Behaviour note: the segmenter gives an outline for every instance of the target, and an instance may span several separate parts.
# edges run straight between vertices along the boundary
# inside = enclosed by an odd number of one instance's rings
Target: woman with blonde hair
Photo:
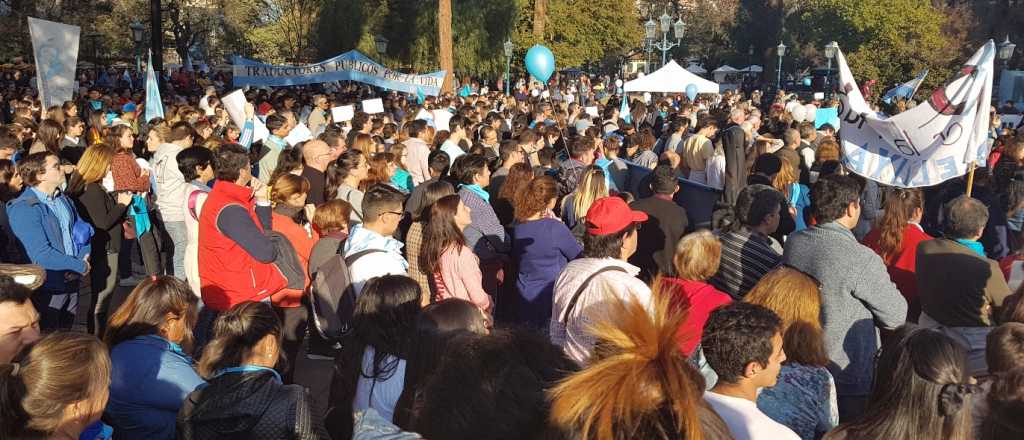
[[[92,251],[90,255],[90,281],[94,293],[91,303],[91,311],[87,326],[90,332],[102,336],[107,319],[110,296],[117,284],[118,265],[123,235],[123,224],[133,196],[128,192],[111,193],[103,186],[103,180],[110,172],[115,149],[108,144],[98,143],[87,148],[76,166],[76,172],[72,174],[67,191],[75,202],[82,217],[92,225],[95,232],[91,239]]]
[[[785,158],[781,158],[781,170],[772,177],[772,186],[786,197],[789,208],[796,225],[795,232],[805,229],[807,226],[804,217],[804,210],[810,206],[810,191],[806,186],[799,183],[799,171],[798,164],[795,164]]]
[[[310,185],[304,177],[288,174],[284,174],[271,183],[270,199],[273,206],[272,219],[272,229],[285,237],[291,244],[303,274],[309,274],[309,262],[313,247],[319,239],[319,235],[312,227],[309,220],[315,216],[315,207],[306,203]],[[307,324],[307,310],[302,301],[311,284],[310,276],[305,275],[302,289],[283,289],[271,296],[271,302],[283,326],[281,349],[292,367],[296,365],[298,353],[304,337]],[[285,380],[289,383],[294,369],[289,367],[285,372]]]
[[[107,349],[95,336],[74,332],[56,332],[47,336],[35,344],[24,359],[18,363],[0,364],[0,438],[78,439],[82,432],[99,421],[108,401],[111,365]]]
[[[563,220],[573,233],[577,240],[581,240],[585,228],[586,214],[594,201],[609,195],[608,187],[604,171],[598,166],[589,166],[581,174],[578,187],[563,199],[560,212]]]
[[[887,193],[884,203],[884,213],[874,227],[864,238],[863,244],[873,250],[881,257],[887,268],[890,278],[908,302],[908,320],[916,323],[921,310],[916,279],[916,256],[918,244],[934,238],[924,232],[920,224],[924,211],[924,196],[922,190],[894,188]]]
[[[702,230],[683,236],[676,245],[673,260],[676,276],[661,278],[659,284],[663,292],[672,294],[672,304],[687,309],[687,318],[678,329],[677,338],[680,350],[686,356],[693,354],[700,340],[704,325],[713,309],[723,304],[731,303],[731,299],[728,294],[719,290],[706,281],[719,270],[722,251],[722,244],[714,234],[706,230]]]
[[[837,394],[834,381],[826,366],[830,363],[824,347],[824,338],[820,322],[821,304],[821,293],[818,281],[806,274],[790,267],[783,266],[767,273],[744,298],[745,302],[761,305],[775,312],[782,320],[783,349],[787,357],[781,368],[776,386],[763,389],[757,401],[760,410],[774,420],[788,427],[806,440],[819,438],[838,424]]]
[[[611,314],[604,320],[594,323],[595,351],[587,367],[563,380],[551,390],[551,428],[566,438],[587,439],[679,439],[684,440],[732,438],[724,422],[703,400],[704,381],[678,349],[677,330],[685,319],[685,311],[671,305],[669,295],[655,295],[653,314],[637,302],[620,300],[619,306],[609,308]]]
[[[145,278],[132,292],[112,316],[104,339],[111,352],[111,371],[110,400],[105,411],[105,418],[120,436],[127,438],[174,439],[176,415],[187,394],[206,383],[193,368],[193,361],[190,356],[193,340],[192,330],[198,319],[198,299],[185,282],[171,276]]]

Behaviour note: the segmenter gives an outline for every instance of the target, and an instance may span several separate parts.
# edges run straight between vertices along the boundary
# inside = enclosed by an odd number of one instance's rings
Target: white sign
[[[891,117],[873,112],[865,101],[841,51],[837,51],[840,77],[840,133],[846,165],[855,173],[884,184],[899,187],[917,187],[930,186],[964,175],[972,162],[984,163],[988,153],[989,110],[992,90],[994,43],[990,40],[972,56],[946,85],[934,91],[925,102],[911,109]]]
[[[1000,122],[1000,129],[1015,129],[1020,123],[1023,115],[1017,114],[999,114]]]
[[[331,108],[333,121],[336,122],[344,122],[353,119],[354,115],[354,107],[351,105],[346,105]]]
[[[242,90],[238,89],[222,97],[221,100],[233,123],[240,129],[245,125],[246,119],[245,106],[247,102]]]
[[[362,101],[362,108],[365,113],[370,114],[383,113],[384,111],[383,103],[381,98],[371,99]]]
[[[587,106],[589,107],[585,107],[585,112],[589,115],[590,115],[594,117],[598,117],[599,115],[598,111],[598,107],[594,106]]]
[[[43,108],[62,105],[66,101],[71,100],[75,89],[75,74],[79,45],[80,27],[28,17],[28,22],[33,48],[33,54],[37,68],[37,86]]]
[[[303,142],[313,138],[312,133],[305,123],[300,122],[294,127],[284,139],[289,145],[294,146],[301,142]]]

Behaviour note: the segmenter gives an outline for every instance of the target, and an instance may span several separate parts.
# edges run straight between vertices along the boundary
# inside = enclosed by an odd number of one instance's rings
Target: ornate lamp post
[[[505,86],[505,95],[508,96],[510,92],[510,70],[511,60],[515,46],[508,38],[503,45],[504,54],[506,58]]]
[[[777,80],[777,88],[781,90],[781,84],[782,64],[783,58],[785,54],[787,47],[784,43],[780,42],[778,46],[776,47],[778,59]]]
[[[137,70],[141,77],[141,44],[143,39],[145,27],[137,21],[133,21],[128,27],[131,29],[133,41],[135,45],[135,57]]]
[[[825,46],[825,55],[828,61],[828,68],[825,79],[826,96],[831,97],[831,88],[829,84],[829,80],[831,76],[832,59],[836,56],[839,47],[837,42],[833,41]]]

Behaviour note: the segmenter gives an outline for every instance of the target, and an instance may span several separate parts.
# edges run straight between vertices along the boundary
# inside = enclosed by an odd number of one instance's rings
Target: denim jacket
[[[35,191],[25,190],[19,197],[7,203],[7,211],[14,234],[23,245],[32,262],[41,266],[47,271],[47,279],[43,289],[61,291],[67,290],[65,273],[70,272],[81,274],[86,270],[85,258],[91,251],[91,245],[87,242],[78,248],[75,255],[68,255],[65,250],[64,235],[59,219],[37,196]],[[64,193],[57,193],[56,202],[63,204],[71,214],[71,224],[66,227],[73,228],[76,222],[82,221],[73,203]]]

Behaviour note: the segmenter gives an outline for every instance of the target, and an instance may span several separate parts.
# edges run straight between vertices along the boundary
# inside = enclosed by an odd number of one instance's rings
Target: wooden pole
[[[972,161],[969,166],[968,175],[967,185],[966,190],[966,196],[971,197],[973,187],[975,170],[976,166],[976,162]]]

